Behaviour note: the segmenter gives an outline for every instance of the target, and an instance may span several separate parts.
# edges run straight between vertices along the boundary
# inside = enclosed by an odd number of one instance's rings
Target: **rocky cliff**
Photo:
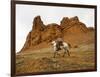
[[[36,16],[33,21],[33,24],[32,29],[27,36],[26,41],[21,51],[25,51],[26,50],[34,47],[39,45],[39,44],[43,45],[40,43],[45,43],[43,42],[47,43],[51,42],[51,41],[56,39],[56,38],[60,37],[64,39],[64,41],[69,42],[72,44],[74,44],[74,45],[78,43],[79,42],[89,41],[88,37],[86,39],[86,35],[88,36],[87,33],[92,30],[93,31],[95,30],[92,28],[87,28],[85,24],[79,21],[79,18],[76,16],[71,18],[65,17],[63,17],[63,19],[61,21],[60,25],[59,25],[55,23],[53,23],[46,25],[43,24],[43,21],[42,21],[40,16]]]

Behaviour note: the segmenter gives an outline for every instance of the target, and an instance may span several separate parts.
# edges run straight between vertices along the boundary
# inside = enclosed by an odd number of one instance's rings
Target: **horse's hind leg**
[[[65,48],[63,49],[65,50],[63,56],[64,57],[67,52],[69,57],[70,55],[69,50]]]
[[[56,52],[54,52],[54,57],[53,55],[54,59],[56,55]]]
[[[69,50],[67,50],[68,56],[70,56]]]
[[[66,48],[64,47],[63,46],[64,51],[63,58],[65,56],[66,52]]]

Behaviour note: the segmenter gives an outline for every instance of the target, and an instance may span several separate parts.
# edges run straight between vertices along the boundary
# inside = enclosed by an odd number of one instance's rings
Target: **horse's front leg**
[[[66,53],[66,52],[65,50],[63,56],[64,57]]]

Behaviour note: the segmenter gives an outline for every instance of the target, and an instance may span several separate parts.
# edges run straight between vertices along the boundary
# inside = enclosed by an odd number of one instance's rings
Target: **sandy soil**
[[[95,67],[95,53],[94,44],[90,44],[86,45],[82,44],[83,45],[80,45],[75,48],[71,48],[70,51],[70,55],[69,57],[66,53],[65,57],[62,57],[63,53],[63,51],[60,51],[59,54],[61,55],[57,55],[55,59],[53,56],[54,52],[52,47],[50,48],[45,48],[34,50],[30,50],[30,51],[28,50],[27,52],[19,53],[16,54],[16,74],[32,73],[35,74],[33,73],[43,72],[41,73],[48,72],[53,72],[64,71],[68,72],[66,71],[81,70],[86,70],[88,69],[93,70]]]

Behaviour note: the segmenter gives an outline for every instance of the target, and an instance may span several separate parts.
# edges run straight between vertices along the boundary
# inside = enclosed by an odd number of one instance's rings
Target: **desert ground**
[[[62,55],[63,55],[63,50],[59,51],[59,54],[61,55],[56,55],[55,59],[54,56],[53,58],[54,52],[52,46],[51,46],[47,48],[38,49],[34,50],[27,50],[27,52],[19,53],[16,54],[16,74],[32,73],[34,74],[35,73],[42,72],[40,73],[53,72],[64,71],[69,72],[67,71],[83,70],[94,70],[95,66],[95,51],[94,47],[95,47],[93,43],[86,45],[85,44],[70,48],[70,55],[69,57],[67,53],[64,58]]]

